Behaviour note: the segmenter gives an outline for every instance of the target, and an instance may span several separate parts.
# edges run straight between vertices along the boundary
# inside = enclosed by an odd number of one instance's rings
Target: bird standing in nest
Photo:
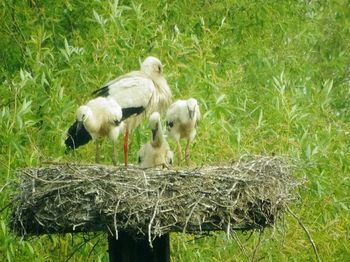
[[[186,139],[187,143],[185,151],[185,157],[187,164],[189,164],[190,154],[190,144],[194,139],[196,135],[197,131],[196,129],[200,120],[201,116],[199,106],[197,100],[193,98],[189,98],[188,100],[178,100],[171,105],[168,109],[166,115],[166,122],[167,132],[170,138],[172,138],[177,144],[178,158],[179,164],[182,159],[182,151],[180,141],[180,139]]]
[[[116,101],[110,98],[100,97],[93,99],[78,108],[76,114],[76,122],[68,129],[68,136],[65,142],[67,149],[75,149],[82,145],[88,143],[91,139],[96,140],[96,152],[95,159],[98,164],[100,157],[100,139],[104,137],[109,137],[114,142],[116,142],[121,130],[124,125],[122,122],[123,118],[122,109]],[[112,159],[114,164],[116,164],[116,157],[115,146],[113,146],[113,155]]]
[[[138,153],[138,162],[141,168],[147,168],[160,166],[167,167],[172,164],[173,160],[173,153],[170,149],[169,145],[164,136],[160,120],[160,114],[157,112],[153,112],[149,119],[149,125],[152,132],[152,137],[150,141],[143,145],[140,149]]]
[[[170,105],[172,96],[171,91],[163,74],[163,66],[159,59],[151,56],[145,59],[141,65],[140,71],[135,71],[119,77],[113,80],[94,92],[93,95],[111,98],[115,100],[121,107],[123,109],[127,110],[125,113],[132,116],[128,118],[124,121],[125,125],[124,150],[124,161],[126,168],[128,164],[128,156],[129,146],[128,141],[129,133],[141,123],[144,117],[146,117],[155,112],[165,113],[166,108]]]

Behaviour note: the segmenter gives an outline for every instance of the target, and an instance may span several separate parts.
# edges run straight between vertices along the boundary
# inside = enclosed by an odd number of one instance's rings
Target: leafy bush
[[[347,1],[303,1],[167,1],[87,1],[77,0],[53,1],[39,0],[24,1],[6,0],[1,3],[0,58],[0,103],[1,107],[0,136],[0,208],[7,204],[12,190],[8,183],[17,179],[15,170],[22,167],[39,165],[42,160],[93,162],[94,146],[89,144],[71,155],[65,155],[62,143],[66,130],[73,121],[76,108],[90,98],[90,93],[113,77],[138,68],[140,60],[149,55],[158,56],[165,66],[165,74],[176,98],[193,96],[199,99],[203,117],[192,151],[192,161],[198,165],[229,160],[245,153],[287,155],[298,160],[303,167],[301,175],[306,175],[308,181],[300,193],[301,198],[293,208],[308,228],[316,243],[321,257],[325,261],[347,261],[350,257],[349,171],[350,157],[349,58],[350,9]],[[88,259],[100,261],[107,261],[105,235],[86,237],[92,240],[84,244],[84,236],[44,236],[27,240],[16,239],[8,230],[6,223],[6,209],[0,216],[0,260],[17,261],[29,260],[42,261],[67,259],[72,255],[78,261]],[[250,258],[259,239],[258,233],[250,237],[238,232],[234,239],[228,239],[220,232],[209,237],[197,239],[188,235],[175,234],[171,236],[172,258],[176,261],[239,261]],[[263,233],[255,258],[273,261],[288,260],[303,261],[312,259],[314,255],[303,231],[291,217],[287,216],[276,228]],[[134,132],[131,147],[131,161],[135,161],[139,145],[147,140],[149,136],[146,124]],[[111,144],[106,141],[103,148],[104,163],[110,163],[109,155]],[[122,152],[117,156],[122,163]]]

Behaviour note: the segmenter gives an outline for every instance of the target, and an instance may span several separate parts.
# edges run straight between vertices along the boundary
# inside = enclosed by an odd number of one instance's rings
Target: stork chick
[[[95,159],[98,164],[100,157],[99,158],[100,138],[109,137],[114,142],[116,142],[121,130],[124,125],[121,121],[122,119],[122,109],[116,101],[110,98],[98,97],[79,107],[76,113],[76,122],[68,129],[68,137],[65,142],[68,149],[75,149],[84,144],[88,143],[91,139],[96,140],[96,152]],[[116,164],[116,156],[115,147],[113,147],[113,163]]]
[[[196,129],[199,122],[201,116],[197,100],[193,98],[189,98],[188,100],[178,100],[171,105],[168,109],[166,115],[166,122],[167,132],[172,139],[177,143],[177,147],[179,163],[181,162],[182,156],[182,151],[180,141],[182,139],[186,139],[187,143],[185,151],[185,158],[188,165],[190,157],[190,144],[194,139],[196,135]]]
[[[113,80],[98,90],[96,90],[93,94],[97,96],[108,97],[112,98],[123,108],[129,108],[129,114],[133,113],[133,117],[126,119],[125,124],[124,151],[124,155],[125,167],[128,163],[128,141],[129,133],[141,123],[144,117],[148,116],[155,111],[164,112],[171,102],[171,91],[163,75],[163,67],[159,59],[151,56],[145,59],[141,65],[140,71],[134,71],[128,74],[119,77]]]
[[[150,141],[143,145],[140,149],[138,153],[138,160],[140,167],[145,168],[155,167],[160,165],[168,167],[172,164],[173,160],[173,153],[170,148],[163,134],[162,128],[160,120],[160,115],[157,111],[151,114],[149,121],[149,126],[152,132],[152,136]]]

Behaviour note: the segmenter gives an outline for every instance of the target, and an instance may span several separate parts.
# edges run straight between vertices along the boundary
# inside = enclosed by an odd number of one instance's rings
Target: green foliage
[[[350,95],[349,80],[350,6],[347,0],[313,1],[306,0],[292,1],[162,1],[92,1],[72,0],[56,1],[38,0],[24,1],[6,0],[1,3],[0,56],[0,165],[0,209],[6,205],[13,190],[10,182],[17,179],[16,168],[39,165],[42,160],[93,162],[94,158],[94,145],[90,144],[66,156],[62,144],[67,129],[74,120],[74,113],[78,105],[88,100],[91,92],[114,77],[139,67],[139,61],[149,55],[158,56],[165,66],[165,74],[176,98],[195,97],[199,100],[203,117],[196,140],[192,148],[192,161],[198,165],[233,159],[242,154],[278,154],[290,156],[300,162],[303,171],[295,175],[306,176],[307,182],[300,192],[300,198],[293,208],[314,238],[323,261],[346,261],[350,259],[350,199],[348,195],[350,187],[349,171],[350,157]],[[0,213],[0,261],[62,261],[72,256],[75,260],[107,261],[106,237],[102,235],[89,237],[77,235],[45,236],[24,240],[17,239],[10,233],[6,223],[8,211]],[[188,235],[176,234],[171,235],[172,258],[176,261],[243,261],[252,256],[259,239],[258,232],[251,236],[238,232],[233,240],[220,233],[198,239]],[[287,215],[276,227],[263,233],[255,258],[271,261],[311,261],[315,257],[305,234],[294,219]],[[149,138],[146,122],[133,135],[131,147],[131,161],[135,161],[138,147]],[[105,141],[103,149],[103,162],[110,163],[111,143]],[[122,152],[117,156],[122,163]],[[123,149],[120,140],[119,153]],[[83,239],[91,239],[86,245]]]

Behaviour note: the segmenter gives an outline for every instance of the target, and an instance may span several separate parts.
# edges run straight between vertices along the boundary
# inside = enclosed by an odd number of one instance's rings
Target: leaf
[[[259,114],[258,123],[256,129],[258,129],[262,127],[263,123],[263,111],[261,108]]]
[[[224,94],[220,95],[216,100],[216,105],[220,104],[220,103],[226,99],[226,95]]]
[[[33,254],[34,254],[34,250],[31,244],[27,241],[25,242],[28,248],[30,253]]]
[[[1,220],[1,228],[3,233],[6,234],[6,226],[4,220]]]

